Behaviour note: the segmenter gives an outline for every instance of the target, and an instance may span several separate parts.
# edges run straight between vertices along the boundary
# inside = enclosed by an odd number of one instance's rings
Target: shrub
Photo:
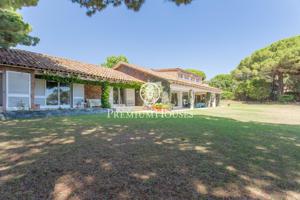
[[[250,80],[246,80],[248,81],[240,82],[238,83],[237,87],[234,91],[234,93],[235,99],[242,100],[247,100],[249,96],[248,93],[248,92],[250,88]]]
[[[284,94],[286,95],[281,95],[278,100],[280,101],[278,102],[286,103],[295,101],[295,96],[291,94]]]
[[[270,83],[269,83],[262,79],[254,79],[250,81],[249,90],[246,92],[248,92],[248,96],[253,100],[263,101],[270,97],[271,91]]]
[[[233,100],[234,99],[234,95],[233,92],[228,91],[224,91],[221,96],[223,98],[221,99],[229,100]]]
[[[111,108],[111,106],[109,102],[110,88],[108,83],[107,82],[103,82],[101,86],[102,90],[101,103],[103,108]]]
[[[157,103],[153,105],[152,104],[152,109],[155,110],[171,110],[172,108],[173,107],[169,104]]]

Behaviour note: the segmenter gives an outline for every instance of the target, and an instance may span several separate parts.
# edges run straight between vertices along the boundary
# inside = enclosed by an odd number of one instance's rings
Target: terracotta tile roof
[[[157,69],[153,69],[154,71],[165,72],[169,72],[178,71],[176,72],[181,71],[185,71],[183,69],[176,67],[178,68],[165,68]]]
[[[77,75],[86,76],[91,77],[95,79],[102,79],[114,82],[143,82],[139,80],[124,73],[111,69],[103,67],[99,65],[88,64],[81,62],[67,59],[53,56],[21,50],[15,49],[6,49],[0,48],[0,64],[5,65],[18,66],[43,70],[70,73]]]
[[[118,70],[118,68],[122,66],[126,66],[148,74],[154,76],[158,78],[164,79],[170,82],[178,84],[197,88],[213,92],[220,93],[223,91],[217,88],[213,87],[212,87],[206,84],[200,83],[194,83],[186,80],[180,79],[179,78],[174,76],[167,73],[161,72],[158,70],[154,70],[143,67],[137,65],[121,62],[117,64],[113,69]]]
[[[155,69],[151,69],[155,71],[168,73],[169,72],[183,72],[181,73],[192,75],[194,77],[198,77],[202,78],[202,77],[190,72],[185,70],[178,67],[176,68],[167,68]]]

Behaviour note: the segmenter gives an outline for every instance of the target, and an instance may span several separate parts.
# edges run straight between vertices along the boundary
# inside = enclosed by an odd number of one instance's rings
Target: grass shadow
[[[0,135],[0,193],[2,199],[96,199],[197,199],[201,198],[226,199],[269,199],[298,198],[300,194],[300,126],[259,123],[255,122],[243,122],[219,117],[197,116],[191,119],[109,119],[104,116],[85,116],[13,121],[1,122]]]

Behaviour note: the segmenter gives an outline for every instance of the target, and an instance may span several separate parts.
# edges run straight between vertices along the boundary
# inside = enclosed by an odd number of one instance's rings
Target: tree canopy
[[[145,0],[83,0],[70,0],[74,3],[76,3],[83,7],[87,9],[87,15],[91,16],[91,15],[95,14],[95,13],[103,10],[109,6],[117,7],[123,4],[130,10],[139,11],[141,7],[145,2]],[[177,5],[188,4],[192,2],[194,0],[168,0],[166,1],[173,2]]]
[[[24,22],[22,16],[15,11],[24,6],[35,6],[39,0],[1,0],[0,5],[0,47],[7,48],[16,46],[18,44],[26,45],[27,46],[36,45],[40,40],[36,37],[30,36],[29,34],[32,30],[31,26],[28,23]]]
[[[211,86],[219,88],[223,90],[229,91],[233,91],[235,86],[234,80],[232,76],[229,74],[221,74],[217,75],[209,81],[209,85],[211,85]]]
[[[0,8],[4,8],[6,9],[10,8],[17,9],[21,9],[23,7],[35,6],[37,5],[39,0],[1,0],[0,3]]]
[[[40,0],[0,0],[0,47],[6,48],[13,47],[19,44],[28,46],[35,45],[39,42],[39,38],[28,35],[32,30],[31,26],[28,23],[24,22],[22,16],[15,11],[23,7],[36,6]],[[104,10],[106,7],[110,6],[117,7],[123,4],[130,10],[138,11],[145,2],[145,0],[68,0],[78,4],[82,7],[87,8],[87,15],[90,16],[96,13],[96,12]],[[168,0],[169,2],[173,2],[177,5],[188,4],[194,0]]]
[[[209,85],[213,87],[219,88],[223,90],[223,92],[222,97],[225,99],[232,99],[234,98],[234,94],[233,93],[236,88],[236,82],[232,76],[231,74],[221,74],[217,75],[209,81]]]
[[[107,57],[105,63],[102,64],[102,66],[109,68],[111,68],[115,66],[118,62],[124,62],[129,63],[127,58],[125,56],[121,55],[117,56],[111,56]]]
[[[267,78],[267,76],[271,76],[277,73],[300,73],[300,36],[296,36],[288,39],[281,40],[272,44],[267,47],[262,49],[255,52],[250,56],[241,61],[238,67],[233,72],[236,78],[241,79],[245,79],[254,77],[259,76],[262,78]]]
[[[190,72],[198,76],[202,77],[202,80],[205,80],[206,79],[206,75],[205,72],[201,71],[202,70],[190,69],[186,69],[186,71]]]
[[[299,93],[300,77],[300,36],[296,36],[287,39],[281,40],[255,52],[251,55],[241,61],[237,68],[232,73],[236,80],[246,85],[248,85],[244,83],[249,80],[256,80],[255,87],[257,87],[260,83],[267,87],[271,87],[271,92],[269,96],[275,99],[282,95],[286,92],[290,92]],[[246,90],[248,91],[247,95],[251,98],[255,98],[255,95],[251,94],[251,90]],[[266,94],[269,90],[265,90]]]

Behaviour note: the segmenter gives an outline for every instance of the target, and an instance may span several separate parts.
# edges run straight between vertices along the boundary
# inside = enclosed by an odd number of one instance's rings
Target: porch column
[[[211,102],[212,96],[211,98],[212,94],[209,92],[207,92],[205,98],[206,105],[207,107],[211,107]]]
[[[118,103],[120,106],[121,102],[121,91],[119,87],[118,89]]]
[[[214,93],[212,93],[212,107],[216,107],[216,94]]]
[[[190,109],[194,109],[195,93],[193,90],[190,90]]]
[[[177,93],[178,97],[178,107],[181,107],[182,109],[183,105],[182,96],[182,92],[179,92]]]
[[[220,105],[221,95],[222,94],[216,94],[216,106],[219,106]]]

